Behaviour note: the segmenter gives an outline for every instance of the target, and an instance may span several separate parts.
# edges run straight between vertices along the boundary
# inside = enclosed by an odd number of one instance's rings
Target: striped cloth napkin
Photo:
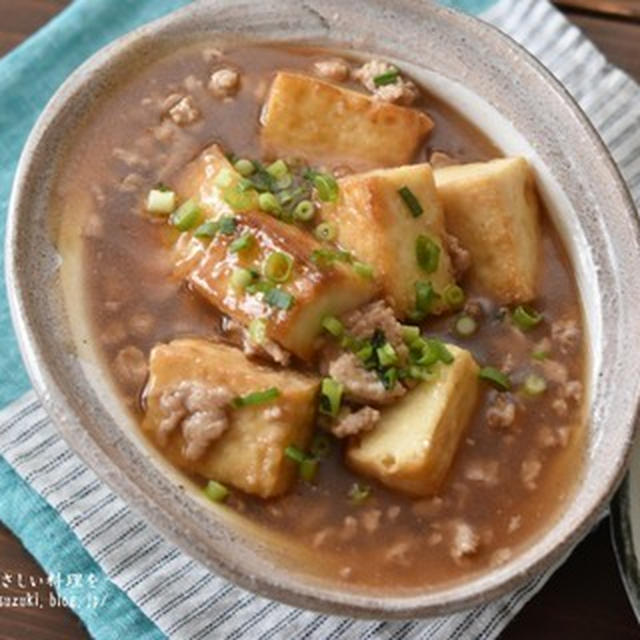
[[[31,391],[0,413],[0,519],[14,532],[42,565],[59,594],[69,601],[92,635],[99,640],[171,638],[197,640],[212,638],[245,639],[327,639],[348,638],[386,640],[410,638],[448,639],[496,637],[518,611],[543,585],[552,571],[540,575],[518,591],[495,602],[451,616],[421,621],[365,621],[321,615],[280,604],[251,594],[214,575],[164,539],[134,513],[66,446]],[[518,40],[551,70],[582,105],[610,148],[633,193],[636,203],[640,203],[640,87],[621,71],[609,65],[595,47],[545,0],[442,0],[444,4],[475,13]],[[53,90],[74,67],[102,44],[143,22],[183,4],[187,0],[118,0],[77,0],[60,17],[0,63],[0,211],[4,209],[17,156],[31,124]],[[4,403],[27,388],[8,321],[4,291],[0,297],[0,402]],[[38,77],[38,86],[25,82],[27,77]]]

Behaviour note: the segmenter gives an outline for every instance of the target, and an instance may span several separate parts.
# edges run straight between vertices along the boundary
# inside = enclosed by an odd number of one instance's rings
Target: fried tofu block
[[[429,281],[438,295],[454,281],[451,262],[444,243],[445,231],[443,211],[436,192],[432,170],[429,164],[419,164],[379,170],[348,176],[339,180],[339,198],[337,203],[323,205],[322,216],[337,228],[337,243],[352,252],[358,259],[372,265],[382,286],[383,292],[398,316],[403,317],[416,307],[415,281]],[[435,270],[421,268],[416,256],[416,241],[421,234],[438,246],[439,254]],[[415,218],[398,191],[404,187],[408,188],[417,199],[424,212]],[[433,305],[432,312],[437,313],[446,309],[446,305],[440,300]]]
[[[397,404],[383,410],[380,421],[373,430],[350,442],[346,454],[347,464],[357,472],[373,477],[389,487],[417,496],[429,496],[436,493],[444,480],[455,455],[457,448],[474,409],[478,392],[478,367],[469,351],[447,344],[455,359],[450,365],[439,364],[437,370],[438,376],[436,380],[423,382],[405,395]]]
[[[278,397],[265,404],[228,409],[229,426],[220,438],[211,443],[203,456],[196,461],[187,459],[184,454],[185,439],[180,426],[174,430],[164,448],[168,457],[181,468],[265,498],[282,494],[290,488],[296,472],[295,465],[284,454],[286,447],[293,444],[301,449],[306,449],[313,426],[318,379],[289,370],[274,370],[250,361],[236,348],[199,339],[182,339],[155,346],[150,355],[150,375],[145,395],[147,407],[142,428],[157,438],[160,424],[167,416],[168,398],[178,386],[191,383],[208,387],[226,387],[235,397],[275,387],[281,392]]]
[[[185,166],[172,183],[172,185],[182,200],[193,198],[197,201],[204,211],[207,218],[216,219],[226,215],[230,216],[234,215],[234,211],[223,197],[223,190],[220,185],[216,183],[216,177],[219,176],[221,169],[225,171],[229,180],[228,186],[233,187],[241,179],[241,175],[237,172],[228,160],[220,147],[216,144],[212,144],[193,160]]]
[[[261,142],[265,153],[277,156],[290,155],[301,157],[314,164],[346,164],[355,170],[364,170],[384,166],[394,166],[409,163],[434,124],[424,113],[417,110],[375,100],[366,95],[327,83],[312,77],[290,72],[279,72],[274,79],[262,116]]]
[[[501,303],[526,302],[535,297],[540,255],[540,242],[539,209],[532,172],[525,158],[515,157],[493,160],[489,162],[445,167],[434,171],[437,189],[443,203],[447,230],[458,238],[471,255],[470,278],[482,289]]]
[[[317,260],[316,252],[324,248],[312,235],[293,225],[287,224],[260,212],[236,213],[237,227],[234,235],[217,234],[188,273],[187,279],[194,289],[221,311],[245,326],[255,319],[263,320],[267,337],[280,344],[283,348],[304,360],[312,359],[324,317],[330,315],[336,316],[356,308],[371,299],[378,291],[377,283],[358,274],[351,265],[339,262],[324,263]],[[287,281],[274,287],[272,292],[257,291],[251,285],[243,288],[234,287],[231,278],[235,268],[253,269],[258,274],[262,274],[267,258],[275,252],[285,253],[292,259],[292,271]],[[237,251],[233,251],[233,242],[244,236],[251,238],[249,246]],[[260,275],[253,284],[258,287],[266,281]],[[192,238],[189,247],[197,241]]]

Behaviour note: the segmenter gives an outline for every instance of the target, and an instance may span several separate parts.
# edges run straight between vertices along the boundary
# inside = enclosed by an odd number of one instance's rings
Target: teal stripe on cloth
[[[27,549],[38,561],[48,575],[61,577],[63,582],[55,589],[66,601],[76,598],[76,604],[72,607],[82,620],[93,637],[102,640],[134,639],[139,640],[160,640],[166,637],[122,591],[110,581],[83,547],[79,540],[57,513],[41,496],[29,487],[4,459],[0,458],[0,519],[22,542]],[[76,574],[82,577],[83,587],[67,585],[67,577]]]
[[[437,0],[439,4],[462,11],[473,14],[478,14],[488,9],[498,1],[496,0]]]

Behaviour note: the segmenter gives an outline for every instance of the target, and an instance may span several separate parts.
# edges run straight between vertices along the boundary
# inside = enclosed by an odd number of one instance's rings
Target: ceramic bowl
[[[264,0],[258,4],[244,0],[217,0],[195,4],[136,31],[99,52],[70,77],[45,109],[25,147],[16,177],[8,226],[7,275],[13,318],[29,373],[40,399],[68,442],[108,484],[170,539],[203,564],[244,587],[297,606],[353,616],[412,618],[443,614],[492,599],[518,587],[535,574],[559,561],[596,520],[621,477],[634,431],[640,387],[640,296],[640,255],[639,234],[632,202],[611,157],[579,108],[551,75],[519,46],[483,22],[435,6],[423,0],[374,0],[364,3],[330,0]],[[308,42],[373,54],[396,61],[434,93],[451,102],[507,153],[527,155],[537,174],[540,191],[565,242],[575,270],[582,299],[589,349],[587,369],[588,439],[582,477],[563,511],[523,550],[505,564],[441,588],[400,594],[391,584],[384,592],[369,592],[318,578],[301,563],[293,567],[285,547],[224,510],[211,508],[143,444],[85,336],[82,315],[81,256],[71,251],[60,256],[47,206],[60,147],[88,107],[116,87],[125,69],[153,60],[159,50],[198,38],[219,42],[250,40]]]

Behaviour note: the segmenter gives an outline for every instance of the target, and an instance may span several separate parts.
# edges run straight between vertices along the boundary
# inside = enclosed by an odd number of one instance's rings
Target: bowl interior
[[[193,5],[142,29],[103,50],[77,71],[56,95],[34,129],[20,163],[12,199],[8,235],[7,277],[14,321],[30,376],[46,407],[69,442],[106,481],[166,535],[207,566],[246,587],[296,605],[352,615],[411,617],[441,614],[493,598],[521,584],[529,576],[560,558],[592,523],[619,480],[634,430],[640,378],[633,356],[640,349],[639,301],[626,293],[640,287],[640,246],[632,202],[603,144],[563,89],[523,50],[487,25],[421,1],[400,0],[390,9],[378,0],[356,7],[347,2],[314,0],[301,6],[292,0],[256,4],[222,0]],[[131,68],[149,63],[169,47],[201,37],[216,43],[239,42],[249,35],[253,41],[309,42],[374,54],[397,61],[434,93],[451,103],[507,153],[525,155],[532,161],[543,197],[568,250],[577,275],[588,336],[589,438],[582,480],[563,511],[529,547],[502,566],[441,589],[412,594],[376,594],[344,588],[291,567],[286,546],[223,509],[212,509],[141,440],[129,414],[125,411],[91,343],[81,280],[82,267],[77,234],[58,231],[48,208],[59,150],[85,111],[112,91]]]

